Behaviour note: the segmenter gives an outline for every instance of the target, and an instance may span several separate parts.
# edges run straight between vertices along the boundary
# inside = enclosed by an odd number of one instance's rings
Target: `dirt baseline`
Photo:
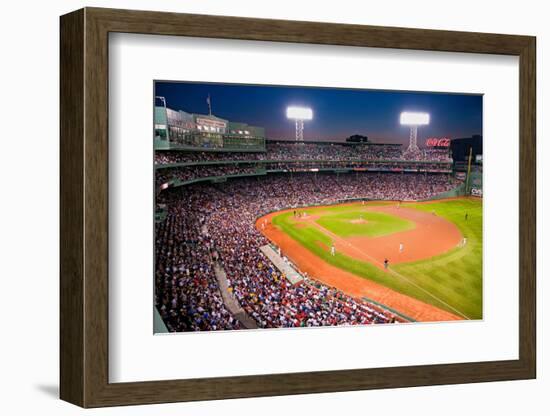
[[[312,217],[303,220],[319,228],[333,239],[335,248],[348,256],[364,260],[383,268],[383,260],[387,257],[391,264],[420,260],[446,252],[460,243],[462,236],[457,227],[448,221],[431,213],[391,205],[385,206],[366,206],[364,211],[381,212],[396,216],[414,222],[416,227],[410,230],[373,238],[365,237],[355,237],[343,238],[334,234],[317,224]],[[418,321],[439,321],[458,320],[463,318],[429,304],[395,291],[382,285],[333,266],[318,257],[276,227],[270,222],[273,217],[292,210],[282,210],[259,218],[256,223],[256,228],[275,244],[279,246],[284,254],[303,272],[321,282],[337,288],[354,297],[367,297],[398,311]],[[400,251],[400,243],[404,247]]]

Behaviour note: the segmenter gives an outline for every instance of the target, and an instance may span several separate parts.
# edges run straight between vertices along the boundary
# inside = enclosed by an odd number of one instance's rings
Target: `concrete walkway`
[[[219,264],[215,263],[214,266],[214,271],[220,290],[224,304],[231,314],[240,321],[243,326],[248,329],[256,329],[258,328],[257,324],[242,308],[233,294],[229,289],[226,273]]]
[[[227,276],[225,272],[218,262],[213,260],[215,276],[218,283],[223,302],[228,311],[247,329],[257,329],[258,327],[256,321],[249,316],[240,305],[238,301],[230,290],[228,285]],[[201,233],[206,236],[209,233],[207,228],[204,224],[201,229]]]

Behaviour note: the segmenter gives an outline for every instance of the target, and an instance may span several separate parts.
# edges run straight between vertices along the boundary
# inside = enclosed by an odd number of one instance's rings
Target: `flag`
[[[211,114],[211,101],[210,94],[208,94],[206,101],[208,105],[209,113],[210,116]]]

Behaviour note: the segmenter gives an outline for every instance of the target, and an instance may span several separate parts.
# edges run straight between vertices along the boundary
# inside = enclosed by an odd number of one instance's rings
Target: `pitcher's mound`
[[[355,224],[364,224],[368,222],[367,220],[361,219],[354,219],[350,221],[350,223]]]

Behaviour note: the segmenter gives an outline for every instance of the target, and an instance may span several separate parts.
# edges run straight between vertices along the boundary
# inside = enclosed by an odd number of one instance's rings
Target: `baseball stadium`
[[[285,107],[287,138],[273,138],[253,120],[232,121],[213,114],[210,95],[206,97],[208,111],[193,113],[170,107],[167,97],[157,95],[154,110],[155,221],[155,332],[172,332],[307,327],[477,320],[482,319],[482,152],[480,135],[464,138],[432,137],[422,138],[422,129],[430,123],[430,114],[405,111],[391,117],[397,120],[405,139],[377,141],[356,134],[344,140],[318,140],[305,134],[315,109],[295,106]]]

